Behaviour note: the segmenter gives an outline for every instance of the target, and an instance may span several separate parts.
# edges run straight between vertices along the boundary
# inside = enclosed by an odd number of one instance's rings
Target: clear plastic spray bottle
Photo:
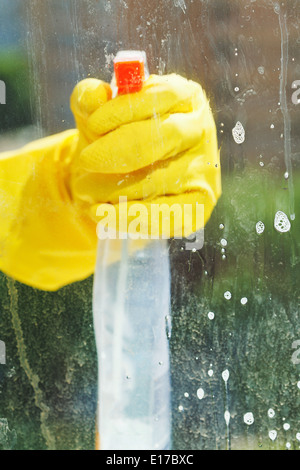
[[[170,375],[169,352],[169,340],[171,332],[170,311],[170,273],[168,245],[166,240],[149,240],[141,246],[140,240],[135,240],[129,237],[122,239],[114,239],[99,240],[97,262],[94,284],[94,324],[98,356],[98,403],[99,407],[98,420],[98,430],[100,437],[100,450],[166,450],[171,448]],[[136,51],[122,51],[115,58],[115,73],[112,85],[116,90],[114,95],[139,91],[147,74],[147,66],[145,53]]]

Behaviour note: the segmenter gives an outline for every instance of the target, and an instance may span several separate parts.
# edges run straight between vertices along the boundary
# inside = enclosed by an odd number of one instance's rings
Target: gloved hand
[[[75,89],[71,98],[71,106],[76,118],[77,125],[85,139],[83,151],[78,153],[73,165],[72,192],[75,199],[85,201],[90,205],[89,213],[95,221],[100,201],[104,211],[103,202],[115,205],[117,228],[120,208],[118,203],[121,196],[126,196],[128,210],[140,200],[150,214],[150,204],[179,204],[183,209],[184,204],[205,204],[204,220],[207,221],[221,192],[219,158],[214,120],[205,95],[200,85],[174,74],[166,76],[151,76],[141,92],[130,95],[123,95],[96,109],[89,104],[93,102],[93,88],[97,86],[97,81],[83,81]],[[201,228],[195,225],[196,218],[193,212],[193,217],[182,225],[174,226],[170,236],[187,236]],[[144,235],[161,234],[163,227],[155,226],[156,221],[151,219],[151,224],[140,225],[140,233]]]
[[[96,225],[99,220],[97,211],[104,203],[115,206],[118,221],[120,208],[119,196],[127,196],[129,211],[132,204],[141,203],[150,211],[150,204],[194,204],[205,204],[204,223],[208,220],[221,193],[220,166],[215,125],[208,101],[200,85],[176,75],[162,76],[151,76],[141,92],[130,95],[122,95],[112,100],[109,85],[94,79],[86,79],[76,86],[71,97],[71,108],[74,114],[77,128],[63,133],[34,142],[15,152],[6,152],[0,156],[1,225],[0,230],[0,269],[23,283],[45,290],[55,290],[69,283],[83,279],[94,273],[97,245]],[[196,216],[186,221],[182,235],[187,236],[201,228],[195,225]],[[141,227],[141,232],[162,235],[161,226]],[[182,225],[173,228],[172,237],[182,230]]]

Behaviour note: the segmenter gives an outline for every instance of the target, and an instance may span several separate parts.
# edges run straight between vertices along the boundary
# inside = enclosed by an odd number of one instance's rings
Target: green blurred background
[[[9,113],[2,112],[0,116],[0,127],[2,132],[19,128],[32,124],[33,120],[29,112],[30,106],[30,88],[28,63],[20,51],[17,50],[9,52],[2,51],[0,54],[0,67],[1,79],[6,83],[6,99],[9,104]]]
[[[194,253],[182,250],[180,242],[170,241],[172,276],[172,335],[171,340],[173,449],[299,449],[300,352],[294,361],[294,342],[300,340],[299,323],[299,214],[300,194],[299,140],[300,106],[292,104],[292,82],[300,78],[299,53],[299,8],[296,0],[283,4],[261,0],[165,1],[141,2],[130,0],[117,2],[89,0],[85,2],[55,0],[23,2],[16,0],[4,0],[0,16],[0,77],[7,85],[7,105],[0,105],[0,151],[15,148],[32,139],[69,128],[75,124],[69,109],[69,96],[76,82],[89,75],[110,80],[112,71],[112,57],[120,49],[146,49],[151,72],[160,73],[177,72],[201,82],[208,93],[215,117],[221,150],[223,194],[205,230],[205,243],[203,249]],[[37,291],[0,275],[0,339],[6,343],[6,365],[0,365],[0,449],[94,449],[95,423],[97,400],[97,363],[92,314],[92,278],[52,293]],[[281,233],[273,228],[276,211],[283,211],[292,223],[289,232]],[[246,130],[246,141],[239,146],[233,139],[232,130],[239,120]],[[254,421],[250,426],[243,420],[247,413],[253,413]],[[263,233],[257,234],[256,225],[260,220],[265,224]],[[226,383],[221,376],[226,369],[230,372]],[[228,426],[224,417],[225,410],[231,414]],[[278,432],[275,440],[270,439],[270,431]],[[230,291],[230,300],[223,296]]]

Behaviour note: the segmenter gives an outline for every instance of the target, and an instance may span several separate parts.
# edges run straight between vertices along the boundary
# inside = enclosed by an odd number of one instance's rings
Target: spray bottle
[[[97,262],[94,284],[94,298],[93,303],[95,332],[98,355],[98,430],[101,450],[166,450],[171,448],[170,377],[169,352],[169,338],[171,333],[170,312],[170,270],[167,240],[148,240],[141,249],[140,240],[135,240],[125,233],[117,240],[99,240]],[[148,74],[146,53],[138,51],[120,51],[114,60],[113,96],[140,91]],[[119,260],[112,264],[111,259]]]

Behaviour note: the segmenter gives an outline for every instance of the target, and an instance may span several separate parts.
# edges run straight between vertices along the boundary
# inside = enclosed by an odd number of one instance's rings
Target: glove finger
[[[86,117],[86,116],[91,114],[99,107],[111,99],[112,95],[112,91],[109,84],[100,80],[92,78],[88,78],[79,82],[75,87],[71,95],[71,107],[72,111],[76,114],[80,114]]]
[[[86,124],[89,116],[98,108],[102,106],[112,98],[112,91],[109,84],[93,78],[88,78],[79,82],[75,87],[71,95],[70,102],[70,106],[76,122],[77,128],[84,134],[88,141],[96,140],[97,136],[94,133],[88,129]]]
[[[98,135],[102,135],[126,124],[151,118],[157,116],[161,116],[168,113],[183,113],[190,112],[199,107],[206,99],[205,95],[200,85],[175,74],[163,76],[151,75],[142,90],[136,93],[119,96],[112,100],[108,101],[105,105],[98,109],[88,118],[87,125],[90,131]]]
[[[172,157],[193,147],[200,143],[206,123],[205,116],[207,115],[208,109],[185,114],[172,114],[166,117],[137,122],[123,126],[105,135],[84,149],[80,155],[79,160],[79,166],[89,172],[110,173],[127,173],[138,170],[152,164],[157,161]]]
[[[75,198],[86,202],[92,205],[102,202],[117,204],[121,196],[126,196],[128,201],[150,199],[169,194],[180,194],[191,191],[203,191],[215,203],[221,192],[218,176],[220,172],[219,152],[217,146],[216,137],[212,136],[212,143],[207,143],[206,138],[196,147],[175,157],[164,160],[134,172],[126,174],[105,174],[80,172],[73,181],[72,190]]]

